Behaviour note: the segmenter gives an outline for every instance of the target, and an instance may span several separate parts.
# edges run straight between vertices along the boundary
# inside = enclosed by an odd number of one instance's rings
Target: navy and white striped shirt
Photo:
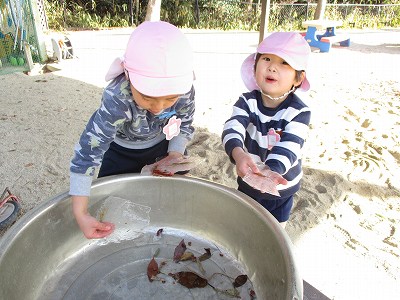
[[[298,96],[292,93],[276,108],[268,108],[263,105],[260,91],[254,89],[254,91],[242,94],[233,107],[233,112],[231,118],[226,121],[222,135],[222,139],[225,150],[233,163],[232,152],[235,147],[240,147],[249,153],[255,163],[265,163],[271,170],[280,174],[288,181],[288,185],[278,185],[278,189],[282,198],[291,196],[300,189],[300,181],[303,175],[301,165],[303,144],[308,133],[311,113],[306,104],[302,102]],[[268,133],[270,129],[274,129],[280,136],[280,140],[269,150],[268,143]],[[271,195],[265,194],[266,199]]]

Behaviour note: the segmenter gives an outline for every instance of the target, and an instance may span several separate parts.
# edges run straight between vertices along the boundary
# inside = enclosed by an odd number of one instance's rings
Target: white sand
[[[352,44],[350,48],[335,47],[328,53],[312,53],[310,69],[308,73],[312,87],[308,93],[299,95],[312,107],[311,131],[304,150],[304,181],[301,191],[296,195],[294,209],[286,230],[293,242],[297,262],[305,279],[332,299],[397,299],[400,294],[400,235],[398,230],[400,217],[400,147],[400,74],[400,29],[389,29],[376,31],[350,31]],[[68,168],[74,145],[92,112],[98,107],[105,74],[113,58],[123,54],[131,29],[106,31],[69,33],[77,58],[64,61],[56,65],[62,69],[56,72],[33,76],[14,74],[0,76],[1,127],[0,188],[7,186],[22,199],[24,213],[40,203],[68,189],[69,181]],[[230,116],[232,104],[245,89],[239,75],[240,64],[245,57],[254,50],[258,42],[258,33],[229,33],[187,30],[187,35],[195,51],[197,107],[195,125],[198,130],[190,149],[191,155],[205,158],[205,164],[193,170],[193,175],[236,188],[235,172],[221,145],[220,135],[224,121]]]

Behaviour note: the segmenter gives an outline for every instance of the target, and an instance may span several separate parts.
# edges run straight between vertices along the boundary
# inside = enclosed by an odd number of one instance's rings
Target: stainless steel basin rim
[[[289,238],[270,213],[253,200],[237,190],[205,180],[186,176],[163,177],[143,176],[128,174],[101,178],[93,182],[89,209],[92,215],[96,214],[110,196],[124,199],[135,205],[150,207],[148,227],[143,227],[143,234],[151,228],[171,228],[209,242],[227,250],[245,269],[253,284],[258,299],[302,299],[303,287],[294,258]],[[118,251],[125,247],[129,248],[137,239],[126,241],[96,245],[83,237],[72,215],[69,193],[62,193],[46,201],[23,216],[12,226],[0,240],[0,268],[5,276],[0,277],[0,299],[54,299],[55,294],[45,295],[46,288],[56,286],[57,295],[65,295],[70,286],[62,286],[56,273],[57,268],[64,267],[62,276],[74,276],[78,279],[84,271],[80,270],[85,263],[98,270],[97,261],[102,257],[114,257],[118,263],[113,268],[126,268],[123,258],[115,258]],[[85,279],[98,275],[98,282],[104,279],[98,273],[80,277]],[[90,249],[90,255],[86,255],[82,249]],[[83,263],[70,264],[74,259]],[[25,267],[16,269],[16,265]]]

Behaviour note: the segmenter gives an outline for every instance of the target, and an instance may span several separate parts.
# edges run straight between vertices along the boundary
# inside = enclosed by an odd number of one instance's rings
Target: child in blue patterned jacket
[[[269,211],[284,227],[289,217],[293,202],[293,196],[299,189],[302,176],[302,149],[308,130],[310,119],[310,110],[294,92],[298,89],[306,92],[310,86],[306,76],[307,63],[311,51],[309,45],[300,34],[291,32],[275,32],[266,37],[259,45],[256,52],[245,59],[242,65],[241,72],[243,81],[250,92],[242,94],[234,106],[231,118],[226,121],[222,135],[224,147],[232,162],[236,164],[238,189],[254,199]],[[261,168],[265,168],[274,174],[274,184],[280,196],[266,193],[244,180],[248,174],[262,174]]]
[[[74,216],[81,230],[87,238],[102,238],[113,232],[114,224],[97,220],[88,213],[88,206],[91,184],[96,168],[100,167],[98,177],[126,173],[139,173],[144,166],[155,163],[158,158],[166,157],[155,164],[170,159],[175,159],[183,156],[188,142],[192,139],[194,129],[192,125],[195,108],[193,80],[194,80],[192,51],[188,42],[183,33],[176,27],[168,23],[161,21],[157,22],[144,22],[135,29],[130,37],[124,57],[115,59],[106,76],[106,80],[112,80],[103,92],[101,107],[92,115],[75,148],[75,153],[70,166],[70,192]]]

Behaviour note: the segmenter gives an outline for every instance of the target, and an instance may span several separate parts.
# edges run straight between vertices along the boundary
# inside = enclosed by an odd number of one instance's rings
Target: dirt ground
[[[304,150],[304,179],[301,191],[296,195],[294,209],[287,227],[304,278],[332,299],[396,299],[400,291],[399,233],[400,215],[400,185],[398,180],[400,173],[400,75],[400,29],[354,30],[350,32],[351,44],[349,48],[335,47],[328,53],[313,52],[307,75],[311,84],[311,91],[299,95],[312,109],[311,131]],[[54,72],[29,76],[19,73],[0,76],[0,134],[1,138],[0,171],[0,188],[8,187],[23,200],[21,215],[69,188],[69,163],[76,143],[88,119],[100,103],[101,92],[106,83],[103,78],[113,58],[123,54],[131,28],[105,31],[67,32],[74,48],[75,58],[52,64]],[[223,124],[231,113],[232,105],[245,89],[238,72],[244,58],[255,50],[259,33],[186,30],[186,34],[195,52],[196,94],[195,138],[189,148],[191,155],[201,157],[207,163],[194,169],[191,175],[236,188],[234,167],[230,163],[223,150],[220,139]]]

